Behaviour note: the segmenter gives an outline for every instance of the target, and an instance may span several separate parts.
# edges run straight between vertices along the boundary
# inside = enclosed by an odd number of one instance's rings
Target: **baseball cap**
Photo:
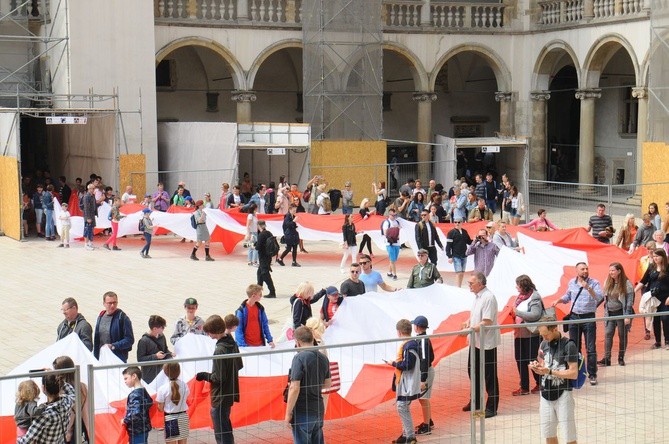
[[[184,303],[184,306],[193,305],[198,305],[197,299],[190,297],[186,299]]]
[[[326,293],[327,295],[331,295],[338,294],[338,291],[336,287],[332,286],[328,286],[326,289]]]
[[[495,223],[491,221],[487,223],[486,226],[486,227],[491,228],[489,227],[494,227],[495,225]]]
[[[201,200],[199,200],[194,203],[194,205],[197,207],[199,207],[203,205],[205,203]]]
[[[183,199],[186,200],[192,201],[193,200],[191,196],[187,196]]]
[[[151,197],[151,194],[150,193],[146,193],[144,196],[145,198],[150,197]]]
[[[144,213],[150,213],[151,211],[151,209],[147,208],[145,208],[141,211]]]
[[[428,321],[426,317],[421,315],[422,316],[418,316],[411,322],[412,324],[422,328],[428,328]]]

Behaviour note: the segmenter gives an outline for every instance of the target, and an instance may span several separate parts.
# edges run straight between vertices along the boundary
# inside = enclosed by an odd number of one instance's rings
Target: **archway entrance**
[[[576,99],[575,94],[578,84],[578,77],[574,65],[565,65],[554,76],[549,84],[550,96],[547,105],[547,142],[546,151],[547,167],[546,176],[550,181],[567,182],[578,182],[578,174],[579,135],[580,121],[580,102]]]

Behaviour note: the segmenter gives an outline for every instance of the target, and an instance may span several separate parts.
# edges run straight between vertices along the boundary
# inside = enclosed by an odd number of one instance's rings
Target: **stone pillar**
[[[437,94],[433,92],[418,92],[413,94],[413,100],[417,102],[418,107],[417,114],[417,135],[416,137],[418,142],[432,142],[432,130],[431,126],[432,114],[432,102],[437,99]],[[432,145],[422,145],[417,145],[418,177],[425,183],[431,179],[431,170],[430,166],[427,162],[432,161]]]
[[[583,13],[582,17],[584,20],[588,20],[588,21],[594,18],[594,0],[584,0],[583,5]]]
[[[251,102],[255,102],[257,98],[255,92],[251,91],[242,91],[236,90],[232,92],[231,100],[237,102],[237,123],[247,123],[252,121],[251,106]]]
[[[530,98],[532,102],[532,136],[530,142],[530,179],[535,180],[546,180],[547,154],[547,102],[550,98],[550,91],[531,91]]]
[[[237,20],[240,21],[246,21],[249,19],[248,8],[248,0],[238,0],[237,5]]]
[[[427,27],[432,26],[431,7],[431,0],[424,0],[421,7],[420,20],[420,26]]]
[[[578,179],[579,183],[592,184],[594,179],[594,161],[595,155],[594,150],[595,134],[594,130],[595,116],[595,99],[601,98],[601,89],[582,89],[576,91],[575,95],[576,99],[581,100],[580,127],[579,150],[579,174]]]
[[[642,163],[643,144],[647,141],[648,133],[648,92],[647,87],[640,86],[632,88],[632,96],[638,99],[637,135],[636,150],[636,154],[635,183],[640,184],[642,183],[642,171],[643,161]],[[641,195],[642,191],[642,187],[637,185],[635,194]]]
[[[513,92],[503,92],[499,91],[495,93],[495,100],[500,103],[500,135],[506,136],[510,136],[514,135],[515,129],[515,109],[513,99]]]

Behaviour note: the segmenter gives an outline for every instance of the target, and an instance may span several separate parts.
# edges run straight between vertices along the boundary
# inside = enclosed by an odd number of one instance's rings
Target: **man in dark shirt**
[[[600,203],[597,207],[597,214],[590,217],[587,230],[588,232],[592,232],[594,238],[603,243],[610,243],[610,238],[613,237],[613,230],[606,230],[613,225],[612,219],[609,215],[605,214],[606,208],[604,204]]]
[[[92,183],[87,186],[87,192],[84,196],[83,200],[84,236],[86,240],[86,250],[94,250],[93,241],[94,229],[96,225],[96,215],[97,209],[96,200],[94,195],[95,191],[95,187]]]
[[[365,293],[365,287],[363,282],[359,278],[361,272],[361,268],[359,263],[352,263],[350,267],[350,278],[346,280],[341,284],[340,289],[340,294],[346,297],[355,296],[360,295]]]
[[[415,225],[415,237],[418,249],[424,249],[428,252],[428,256],[431,263],[435,265],[437,264],[437,250],[436,245],[443,250],[443,246],[435,226],[429,219],[430,213],[427,209],[421,212],[421,221]]]
[[[496,210],[496,205],[498,197],[497,183],[493,179],[492,173],[488,172],[486,175],[485,188],[485,197],[486,205],[492,212],[494,214]]]
[[[257,272],[257,284],[261,286],[264,281],[267,285],[269,293],[263,297],[267,298],[276,298],[276,292],[271,275],[271,268],[272,256],[267,253],[267,240],[274,236],[266,228],[266,222],[263,220],[258,220],[258,236],[255,249],[258,251],[259,264]]]
[[[328,359],[324,354],[314,350],[298,352],[294,357],[289,372],[289,378],[290,382],[287,395],[285,421],[288,426],[292,427],[294,443],[318,443],[323,442],[323,428],[324,405],[321,393],[322,388],[328,389],[331,385],[331,378]],[[302,325],[295,330],[294,335],[297,348],[312,347],[314,338],[310,329]]]
[[[466,253],[467,247],[471,242],[471,238],[466,230],[462,228],[462,217],[455,217],[455,226],[447,235],[447,240],[445,250],[446,254],[449,259],[448,261],[454,265],[456,276],[456,283],[458,287],[461,287],[464,276],[464,272],[466,267],[467,257]]]
[[[64,203],[68,203],[69,205],[69,201],[71,196],[71,189],[67,183],[66,181],[66,177],[64,176],[60,176],[59,179],[60,184],[59,191],[59,200],[61,204]]]
[[[91,351],[93,350],[92,328],[89,322],[78,311],[78,303],[74,298],[68,297],[62,303],[62,307],[61,309],[64,316],[64,321],[57,327],[57,339],[59,340],[66,337],[73,332],[77,334],[84,345]]]

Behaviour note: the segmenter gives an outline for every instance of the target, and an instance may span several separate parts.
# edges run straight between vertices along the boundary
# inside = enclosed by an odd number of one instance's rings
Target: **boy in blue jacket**
[[[148,443],[148,435],[152,428],[149,411],[153,403],[152,399],[141,383],[142,373],[139,367],[135,366],[131,366],[126,368],[123,372],[124,383],[132,390],[127,398],[126,414],[122,421],[122,425],[125,425],[129,436],[129,444],[144,444]]]

